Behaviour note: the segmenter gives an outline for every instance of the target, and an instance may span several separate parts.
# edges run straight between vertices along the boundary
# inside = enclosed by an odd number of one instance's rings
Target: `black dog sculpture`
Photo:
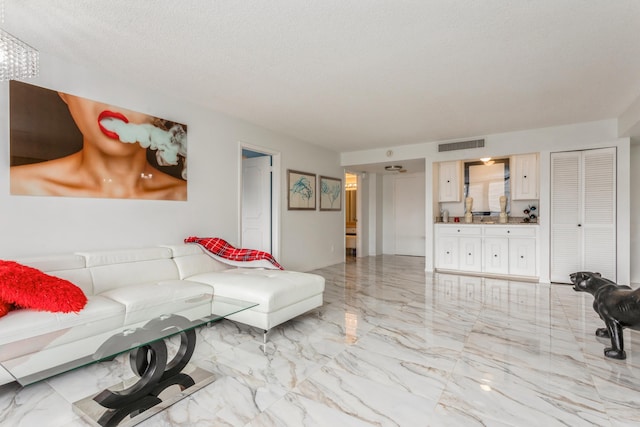
[[[593,307],[605,324],[607,328],[598,328],[595,336],[610,338],[612,347],[605,348],[604,353],[606,357],[622,360],[626,358],[623,339],[623,328],[628,328],[640,331],[640,289],[634,290],[628,286],[618,284],[602,277],[599,273],[587,272],[577,272],[570,275],[574,291],[588,292],[594,296]]]

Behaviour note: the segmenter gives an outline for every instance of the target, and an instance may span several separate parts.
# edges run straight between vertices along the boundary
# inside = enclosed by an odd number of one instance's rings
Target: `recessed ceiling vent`
[[[485,142],[484,139],[477,139],[479,140],[462,141],[458,142],[448,143],[439,144],[438,149],[439,152],[443,152],[450,151],[476,148],[480,148],[485,146]]]

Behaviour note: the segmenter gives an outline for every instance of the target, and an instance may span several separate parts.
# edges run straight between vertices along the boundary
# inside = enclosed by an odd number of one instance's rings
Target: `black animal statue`
[[[592,294],[594,298],[593,307],[605,324],[606,328],[597,328],[596,336],[611,339],[611,347],[605,348],[604,353],[606,357],[622,360],[626,358],[623,339],[623,328],[627,328],[640,331],[640,289],[635,290],[625,285],[619,285],[612,281],[601,277],[600,273],[586,272],[577,272],[570,275],[574,290]]]

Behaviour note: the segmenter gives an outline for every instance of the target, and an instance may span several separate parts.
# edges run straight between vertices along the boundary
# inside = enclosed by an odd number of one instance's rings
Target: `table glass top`
[[[98,362],[111,359],[121,354],[199,327],[208,324],[216,322],[236,313],[255,307],[257,303],[217,296],[213,296],[212,300],[213,314],[192,319],[180,315],[172,314],[163,315],[152,320],[140,327],[135,328],[123,327],[119,330],[113,331],[107,339],[96,337],[96,345],[91,349],[91,343],[87,344],[86,352],[91,353],[68,361],[61,352],[60,360],[66,361],[51,367],[50,360],[44,363],[45,368],[41,369],[34,367],[39,364],[37,350],[27,354],[21,354],[18,349],[44,347],[39,343],[53,341],[56,337],[66,333],[73,333],[74,327],[13,342],[0,346],[0,363],[22,386],[34,383],[65,372]],[[8,355],[20,354],[20,357],[8,356]]]

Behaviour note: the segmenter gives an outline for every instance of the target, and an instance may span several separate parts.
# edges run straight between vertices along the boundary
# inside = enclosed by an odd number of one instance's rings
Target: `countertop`
[[[454,222],[453,217],[450,217],[448,222],[442,222],[441,218],[437,218],[435,224],[442,225],[453,225],[457,226],[466,225],[486,225],[509,226],[513,226],[518,225],[525,226],[538,225],[537,220],[533,222],[524,222],[522,217],[510,217],[509,222],[505,223],[499,223],[498,218],[490,217],[484,217],[481,219],[477,217],[474,217],[474,221],[472,223],[468,223],[464,222],[464,218],[460,216],[460,222]]]

